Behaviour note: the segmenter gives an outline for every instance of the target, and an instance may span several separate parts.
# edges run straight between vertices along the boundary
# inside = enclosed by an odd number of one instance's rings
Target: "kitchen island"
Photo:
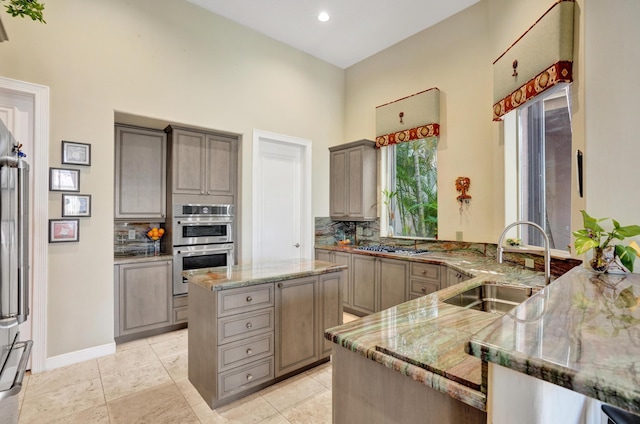
[[[182,273],[189,281],[189,313],[188,376],[190,381],[212,409],[235,400],[329,360],[332,344],[323,338],[323,329],[342,324],[342,274],[346,266],[320,261],[298,259],[260,264],[252,264],[194,270]]]
[[[445,265],[474,277],[439,291],[370,315],[344,325],[326,330],[325,337],[334,343],[333,370],[333,406],[334,422],[374,423],[393,422],[425,422],[426,417],[433,422],[485,423],[487,419],[486,408],[486,390],[483,378],[483,364],[482,359],[466,354],[466,346],[473,335],[502,316],[446,304],[443,300],[487,283],[524,286],[539,289],[544,285],[544,277],[541,273],[508,264],[497,264],[494,259],[478,253],[449,251],[411,257],[406,260]],[[387,254],[382,256],[397,259],[401,256]]]

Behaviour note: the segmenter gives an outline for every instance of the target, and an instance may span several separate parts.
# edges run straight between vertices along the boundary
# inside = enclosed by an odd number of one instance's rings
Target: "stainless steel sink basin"
[[[484,284],[451,297],[444,300],[445,303],[471,309],[495,313],[506,313],[537,292],[538,291],[530,287],[510,286],[491,284]]]

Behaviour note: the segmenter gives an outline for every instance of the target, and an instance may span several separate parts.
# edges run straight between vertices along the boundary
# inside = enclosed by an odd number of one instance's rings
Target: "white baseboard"
[[[47,357],[45,369],[50,370],[97,358],[116,353],[116,346],[115,342],[68,353],[48,358]]]

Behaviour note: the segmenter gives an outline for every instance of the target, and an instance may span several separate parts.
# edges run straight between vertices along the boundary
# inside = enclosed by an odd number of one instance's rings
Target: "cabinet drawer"
[[[274,367],[273,356],[258,362],[218,374],[218,398],[221,399],[232,395],[241,391],[268,381],[274,379]]]
[[[435,282],[440,283],[440,265],[418,263],[412,262],[411,265],[411,277],[423,278],[425,279],[432,280]]]
[[[188,322],[188,306],[182,306],[184,307],[174,308],[173,311],[173,324],[178,324],[186,322]]]
[[[246,313],[218,319],[218,345],[224,344],[260,334],[266,333],[274,330],[274,308],[270,308],[255,312]]]
[[[273,333],[269,333],[262,335],[253,337],[224,345],[218,348],[218,371],[224,371],[250,363],[274,354],[274,342]]]
[[[186,306],[188,305],[188,295],[183,295],[185,296],[174,296],[173,299],[173,307],[176,308]]]
[[[228,290],[223,290],[218,293],[218,316],[221,317],[234,314],[246,312],[274,306],[274,287],[272,283],[255,286]]]
[[[440,285],[439,283],[422,280],[411,279],[410,284],[410,294],[418,297],[426,295],[440,290]]]

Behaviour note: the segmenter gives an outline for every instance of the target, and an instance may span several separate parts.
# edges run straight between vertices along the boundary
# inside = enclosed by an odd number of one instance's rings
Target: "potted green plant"
[[[581,210],[583,217],[583,229],[574,231],[576,253],[581,254],[593,249],[593,257],[590,262],[591,267],[596,271],[601,272],[606,272],[610,266],[611,262],[618,258],[621,264],[631,272],[633,272],[633,265],[638,252],[635,247],[633,247],[638,245],[633,241],[628,247],[621,244],[612,245],[613,239],[621,241],[628,237],[634,237],[640,235],[640,225],[634,225],[622,226],[615,219],[611,219],[613,227],[610,231],[605,230],[599,223],[607,220],[610,218],[592,218],[586,211]]]

